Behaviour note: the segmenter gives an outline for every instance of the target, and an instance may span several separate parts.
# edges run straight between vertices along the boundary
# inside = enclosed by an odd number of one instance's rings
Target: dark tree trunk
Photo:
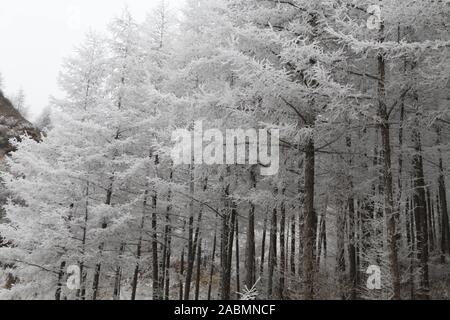
[[[315,245],[316,223],[317,220],[314,208],[315,172],[315,148],[313,138],[310,139],[305,148],[305,194],[304,217],[304,222],[303,237],[304,241],[303,248],[303,280],[304,300],[312,300],[314,297],[315,253]]]
[[[285,275],[286,267],[286,244],[285,240],[286,236],[285,237],[286,215],[286,209],[284,199],[282,199],[280,206],[280,236],[279,240],[280,246],[280,265],[279,270],[280,274],[279,283],[279,299],[283,300],[284,298]],[[286,190],[282,190],[282,196],[283,198]]]
[[[426,200],[427,206],[426,210],[427,214],[428,235],[429,247],[429,252],[434,252],[435,246],[435,236],[434,221],[433,204],[431,199],[431,195],[430,188],[426,186]]]
[[[148,188],[145,192],[144,197],[142,213],[140,225],[139,227],[140,233],[136,250],[136,260],[137,260],[133,275],[132,285],[131,300],[135,300],[137,291],[138,281],[139,272],[142,247],[143,233],[143,231],[145,224],[146,211],[148,198]]]
[[[229,300],[230,297],[229,286],[227,285],[229,273],[227,259],[228,261],[228,253],[229,229],[230,231],[229,225],[230,215],[227,208],[224,210],[224,214],[222,218],[221,242],[220,249],[220,257],[221,257],[220,261],[221,265],[220,272],[220,300]]]
[[[234,229],[236,214],[235,206],[229,198],[230,194],[230,184],[228,183],[224,187],[223,199],[224,207],[222,219],[221,248],[221,266],[220,289],[220,300],[230,300],[231,278],[232,258]],[[227,171],[229,174],[229,167]],[[221,178],[222,182],[223,178]]]
[[[255,256],[256,252],[255,245],[255,205],[252,203],[250,203],[250,207],[248,215],[247,236],[246,242],[245,263],[246,276],[245,279],[245,284],[249,289],[252,288],[256,280],[255,273]],[[250,190],[256,190],[256,174],[253,166],[250,171]]]
[[[162,297],[160,290],[159,275],[159,270],[158,249],[158,245],[157,224],[158,226],[157,217],[157,196],[156,191],[152,197],[152,242],[151,240],[152,248],[152,274],[153,296],[153,300],[160,300]]]
[[[349,223],[348,228],[349,226],[349,243],[348,247],[349,261],[349,269],[350,291],[350,300],[357,300],[357,295],[358,277],[357,270],[358,266],[357,266],[356,243],[356,232],[355,227],[356,223],[355,218],[355,211],[354,200],[351,196],[348,201]]]
[[[80,273],[81,279],[80,288],[77,292],[77,298],[78,296],[81,300],[85,300],[86,296],[86,273],[84,269],[84,260],[86,248],[87,227],[89,216],[89,182],[87,182],[86,189],[85,198],[86,196],[85,203],[85,212],[83,224],[82,243],[81,254],[83,258],[82,257],[83,260],[79,263]]]
[[[446,254],[450,255],[450,227],[448,214],[447,199],[447,194],[445,182],[445,175],[443,163],[442,153],[439,147],[439,172],[438,183],[439,203],[438,201],[440,215],[441,227],[441,259],[444,264],[445,262],[445,256]],[[437,143],[440,147],[441,141],[441,131],[439,126],[437,132],[438,139]]]
[[[341,203],[339,206],[339,210],[336,223],[337,223],[337,254],[336,258],[337,274],[340,299],[345,300],[345,273],[346,269],[345,258],[345,238],[344,240],[345,232],[345,213],[344,204]]]
[[[235,228],[235,239],[236,237],[235,246],[235,252],[236,272],[236,286],[237,300],[239,299],[240,287],[240,262],[239,233],[239,222],[238,217],[236,217]]]
[[[348,199],[348,228],[349,242],[348,246],[349,264],[350,297],[350,300],[356,300],[357,296],[358,277],[357,270],[356,240],[356,222],[355,201],[353,195],[354,194],[352,177],[349,177],[349,192],[350,196]],[[347,137],[346,141],[349,152],[351,152],[352,142],[351,137]],[[351,168],[353,163],[350,155],[349,163]]]
[[[383,179],[384,203],[387,225],[387,238],[389,254],[389,266],[391,275],[393,294],[392,298],[395,300],[400,300],[400,272],[398,260],[398,254],[396,216],[394,211],[393,194],[392,168],[389,115],[386,103],[386,91],[385,87],[386,79],[386,64],[384,55],[381,52],[378,56],[378,96],[380,123],[382,137],[383,155],[384,160],[383,165]],[[382,23],[380,30],[380,42],[384,42],[384,26]]]
[[[408,246],[409,271],[410,293],[411,300],[413,300],[415,295],[414,280],[414,225],[411,206],[411,200],[408,198],[406,201],[406,208],[405,212],[406,218],[407,240]]]
[[[183,300],[184,295],[183,294],[183,283],[182,278],[184,274],[185,256],[185,250],[184,246],[181,253],[180,266],[180,272],[179,289],[179,300]]]
[[[228,298],[224,300],[228,300],[231,299],[231,281],[232,267],[233,249],[235,230],[237,215],[236,207],[234,203],[232,203],[231,218],[229,223],[230,227],[228,240],[227,257],[227,274],[225,279],[226,281],[226,285],[228,294]]]
[[[92,290],[92,300],[96,300],[98,295],[98,290],[100,277],[101,267],[101,262],[98,262],[95,267]],[[106,198],[105,205],[111,205],[112,201],[113,187],[113,183],[114,179],[112,176],[110,187],[108,188]],[[99,256],[101,257],[102,254],[104,249],[104,242],[102,242],[99,247]],[[103,221],[102,225],[102,229],[105,230],[107,227],[107,223]]]
[[[207,299],[208,301],[211,300],[212,286],[212,281],[214,273],[214,268],[216,251],[217,241],[217,225],[215,228],[212,249],[211,259],[210,272],[209,277],[208,290]]]
[[[120,264],[120,260],[122,257],[123,253],[125,249],[125,244],[122,243],[119,250],[119,254],[118,258],[119,260],[119,264],[116,268],[115,272],[114,283],[113,300],[120,300],[121,284],[122,272],[122,268]]]
[[[296,221],[295,216],[291,216],[291,236],[290,255],[290,275],[292,279],[295,277],[296,271],[296,265],[295,261],[296,253]]]
[[[190,288],[192,279],[193,271],[195,256],[195,249],[196,251],[194,240],[194,204],[192,199],[189,206],[188,234],[188,246],[187,261],[187,265],[185,283],[184,296],[184,300],[190,300]],[[194,196],[195,189],[194,176],[194,169],[192,165],[190,168],[190,195]]]
[[[267,233],[267,224],[268,216],[268,212],[266,209],[263,225],[263,230],[261,248],[261,252],[260,257],[261,255],[260,268],[260,276],[262,277],[264,272],[265,254],[266,241]]]
[[[272,214],[270,230],[269,252],[268,265],[268,298],[272,300],[273,288],[273,283],[274,273],[275,267],[277,263],[277,209],[276,205],[273,209]],[[276,190],[275,194],[278,192]]]
[[[61,295],[63,283],[62,283],[64,276],[65,273],[64,268],[65,270],[66,262],[64,261],[62,262],[61,262],[59,271],[58,276],[57,288],[55,294],[55,300],[59,301],[60,299],[61,301]]]
[[[164,289],[164,299],[169,301],[170,295],[170,268],[172,248],[171,246],[172,242],[172,231],[171,218],[170,216],[172,212],[172,203],[171,205],[172,197],[172,192],[169,188],[167,199],[168,203],[166,210],[166,224],[165,233],[166,241],[165,239],[166,246],[165,250],[166,254],[165,261]],[[173,178],[173,171],[171,168],[169,177],[169,181],[172,182]]]
[[[201,276],[201,265],[202,245],[202,239],[198,239],[197,251],[196,272],[196,279],[195,296],[195,300],[198,301],[199,299],[200,286]]]
[[[417,252],[417,256],[419,264],[419,271],[420,285],[417,291],[417,297],[420,299],[429,299],[429,286],[428,263],[428,248],[429,250],[428,241],[428,230],[427,219],[425,182],[424,180],[423,163],[421,147],[421,139],[420,134],[416,128],[413,133],[414,139],[415,153],[413,157],[414,181],[414,213],[416,228]]]

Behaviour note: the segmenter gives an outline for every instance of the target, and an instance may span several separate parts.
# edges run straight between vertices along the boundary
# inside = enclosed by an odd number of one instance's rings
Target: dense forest
[[[91,32],[65,62],[58,79],[65,97],[53,99],[41,122],[42,139],[24,136],[11,142],[16,150],[2,161],[2,194],[7,194],[0,231],[1,299],[113,300],[348,299],[450,299],[450,231],[447,188],[450,175],[450,2],[445,0],[188,0],[179,13],[163,0],[143,23],[137,23],[127,9],[111,21],[107,34]],[[261,174],[268,164],[260,160],[243,164],[207,164],[196,159],[184,165],[173,161],[174,131],[182,129],[197,135],[194,124],[201,122],[205,130],[254,129],[266,132],[279,151],[279,170],[273,175]],[[248,153],[250,136],[225,141],[238,149],[240,141]]]

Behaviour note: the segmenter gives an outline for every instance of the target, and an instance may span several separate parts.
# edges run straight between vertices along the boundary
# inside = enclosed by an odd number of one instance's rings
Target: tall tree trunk
[[[85,198],[86,196],[85,203],[85,212],[83,224],[82,242],[81,246],[82,246],[81,250],[82,260],[79,264],[81,281],[79,290],[77,290],[77,295],[81,300],[85,300],[86,294],[86,273],[84,269],[84,260],[86,248],[87,227],[89,216],[89,182],[87,182],[86,189]]]
[[[350,300],[356,300],[357,298],[358,274],[357,273],[358,268],[357,264],[356,245],[356,232],[355,228],[356,224],[356,215],[354,202],[354,198],[350,197],[348,201],[348,208],[349,218],[348,216],[349,223],[348,228],[349,226],[349,243],[348,247],[349,261],[349,268],[350,292]]]
[[[213,242],[213,247],[211,257],[211,261],[209,279],[208,288],[207,299],[208,301],[211,300],[212,286],[212,281],[214,273],[215,257],[216,253],[217,237],[217,226],[215,226]]]
[[[236,217],[235,228],[235,239],[236,237],[235,245],[235,252],[236,272],[236,288],[237,300],[239,299],[240,287],[240,257],[239,230],[239,222],[238,217]]]
[[[96,300],[98,295],[98,290],[100,277],[101,267],[101,262],[98,262],[95,267],[92,290],[92,300]],[[110,179],[111,181],[110,185],[107,191],[105,205],[111,206],[112,200],[114,176]],[[99,247],[99,253],[100,259],[104,249],[104,242],[102,242]],[[107,227],[107,223],[104,221],[102,224],[102,228],[104,231]]]
[[[136,250],[136,264],[133,275],[132,285],[131,300],[135,300],[137,291],[139,271],[140,267],[140,263],[142,247],[143,236],[143,232],[145,224],[146,213],[148,198],[148,189],[147,187],[144,193],[144,198],[141,219],[139,229],[139,237]]]
[[[119,250],[119,254],[118,258],[119,260],[119,264],[116,268],[115,272],[114,283],[113,300],[120,300],[121,287],[122,269],[120,260],[122,257],[123,253],[125,249],[125,245],[126,244],[122,243]]]
[[[408,198],[406,201],[406,207],[405,211],[406,219],[407,239],[408,249],[409,269],[409,273],[410,295],[412,301],[415,295],[414,280],[414,245],[413,218],[411,212],[412,211],[411,207],[411,200]]]
[[[166,260],[165,264],[164,289],[165,287],[164,294],[164,300],[169,300],[170,296],[170,268],[172,248],[172,228],[171,221],[172,205],[171,200],[172,202],[172,191],[173,190],[169,189],[167,199],[168,205],[166,209],[166,224],[165,233],[166,239],[165,244],[166,242]],[[169,176],[169,181],[172,182],[173,178],[173,169],[171,169]]]
[[[304,232],[304,200],[305,202],[304,193],[304,183],[300,177],[297,181],[297,193],[299,198],[298,209],[298,258],[297,262],[298,268],[297,267],[298,276],[299,280],[296,280],[297,284],[303,284],[303,252],[304,248],[303,247],[304,241],[303,236],[304,238],[303,230]],[[298,166],[299,172],[304,170],[304,159],[300,159]],[[303,158],[300,155],[299,158]]]
[[[429,286],[428,263],[428,232],[427,219],[425,183],[424,179],[423,164],[421,145],[421,138],[418,129],[415,129],[413,133],[414,139],[415,153],[413,157],[414,181],[414,212],[416,228],[417,249],[419,265],[419,271],[420,285],[417,291],[417,297],[420,299],[429,299]]]
[[[279,276],[279,299],[283,300],[284,298],[285,275],[286,267],[286,244],[285,239],[286,213],[285,200],[284,202],[285,189],[282,189],[281,195],[283,198],[280,205],[280,236],[279,240],[280,246],[280,264],[279,271],[280,275]]]
[[[226,286],[226,290],[228,294],[228,296],[225,300],[229,300],[231,297],[231,279],[232,269],[233,247],[235,231],[235,230],[237,215],[236,206],[234,202],[232,202],[231,205],[232,207],[230,220],[229,225],[230,227],[228,241],[227,246],[228,244],[227,251],[227,262],[226,260],[227,266],[227,273],[225,278]]]
[[[435,239],[434,218],[433,206],[430,189],[429,187],[426,187],[426,201],[427,205],[426,209],[427,215],[428,234],[429,248],[429,252],[434,252],[435,246]]]
[[[158,224],[157,214],[157,207],[158,195],[156,190],[153,190],[152,199],[152,214],[151,219],[152,235],[151,239],[152,255],[152,285],[153,293],[152,291],[153,300],[162,300],[162,295],[159,279],[159,267],[160,265],[158,255],[158,232],[157,228]],[[155,161],[154,159],[156,177],[159,163],[159,155],[154,155]]]
[[[322,247],[325,259],[326,261],[326,252],[327,248],[326,237],[326,213],[327,203],[328,201],[326,199],[324,209],[321,214],[320,218],[319,227],[317,250],[318,250],[317,255],[317,270],[320,270],[321,259],[322,253]]]
[[[271,223],[270,228],[269,248],[268,267],[268,298],[272,300],[273,286],[273,279],[275,267],[277,263],[276,261],[277,259],[277,207],[275,206],[272,211]]]
[[[442,153],[439,146],[439,171],[438,183],[439,203],[439,207],[441,226],[441,259],[444,264],[445,262],[445,255],[448,254],[450,255],[450,227],[448,214],[447,199],[447,194],[445,182],[445,176],[443,162]],[[437,143],[440,147],[441,141],[441,130],[439,126],[437,129],[437,134],[438,138]]]
[[[389,115],[386,102],[386,91],[385,87],[386,81],[386,64],[384,54],[380,53],[378,56],[378,96],[380,123],[382,138],[383,154],[384,158],[383,169],[383,179],[384,203],[387,226],[387,238],[389,254],[389,262],[390,274],[392,281],[393,294],[392,298],[396,300],[400,299],[400,273],[398,259],[397,236],[396,222],[394,209],[393,196],[392,168]],[[380,42],[384,42],[384,25],[382,22],[380,29]]]
[[[192,275],[194,267],[194,262],[196,254],[196,251],[198,247],[198,243],[200,238],[200,229],[202,221],[203,211],[203,205],[202,205],[199,210],[197,218],[197,221],[192,243],[192,259],[188,264],[188,271],[191,270],[190,280],[191,278],[192,280]],[[202,190],[205,192],[207,188],[207,178],[205,178],[203,184]],[[189,300],[189,295],[188,293],[186,297],[186,290],[185,293],[185,300]],[[184,287],[188,288],[187,283],[187,279],[186,281],[186,286]],[[187,272],[187,277],[185,278],[188,278],[188,274]],[[190,288],[190,283],[189,286]]]
[[[345,215],[344,204],[340,203],[339,206],[339,210],[336,222],[337,223],[336,227],[337,233],[337,243],[336,268],[339,294],[342,300],[346,299],[345,298],[345,273],[346,269],[345,260],[345,238],[344,240],[345,232]]]
[[[168,232],[167,250],[166,261],[165,277],[164,278],[165,281],[164,286],[165,290],[164,291],[164,300],[169,300],[170,296],[170,273],[171,253],[172,250],[171,245],[172,240],[171,233],[171,227],[169,227],[167,232]]]
[[[153,300],[160,300],[161,298],[159,283],[159,269],[158,250],[158,246],[157,223],[158,225],[157,218],[157,195],[155,191],[152,197],[152,221],[151,219],[152,231],[151,243],[152,251],[152,278]]]
[[[291,216],[291,236],[290,255],[290,275],[292,280],[295,276],[296,272],[296,265],[295,261],[296,253],[296,221],[295,216]]]
[[[266,246],[267,228],[268,214],[268,210],[266,210],[263,224],[263,230],[261,246],[261,251],[260,258],[261,256],[260,263],[260,277],[262,277],[264,273],[265,254],[266,250]]]
[[[92,294],[92,300],[96,300],[97,299],[100,276],[101,268],[101,264],[102,263],[98,262],[95,267],[94,275],[93,279]],[[101,243],[99,247],[99,253],[101,254],[103,251],[104,247],[104,243]],[[105,222],[102,226],[102,229],[106,229],[106,224]]]
[[[255,243],[255,207],[254,203],[250,202],[250,207],[248,215],[247,236],[246,242],[245,263],[246,276],[245,279],[245,286],[248,288],[252,288],[256,280],[255,271],[255,256],[256,252]],[[256,175],[255,168],[253,165],[250,171],[250,190],[256,190]]]
[[[195,297],[194,300],[198,301],[199,299],[200,286],[201,276],[201,265],[202,245],[202,241],[201,237],[198,241],[197,250],[196,275]]]
[[[311,137],[305,148],[305,170],[304,174],[305,178],[305,188],[304,223],[303,236],[304,240],[303,249],[303,280],[304,300],[312,300],[314,297],[314,291],[315,259],[314,254],[316,227],[316,223],[317,219],[314,207],[315,179],[315,149],[313,137]]]
[[[188,234],[188,246],[187,261],[187,265],[185,283],[184,296],[184,300],[190,300],[190,289],[192,278],[195,257],[195,253],[194,232],[194,204],[192,199],[189,206]],[[194,172],[195,169],[192,164],[190,167],[190,195],[193,196],[195,191]]]
[[[234,233],[234,220],[236,212],[230,199],[230,184],[226,183],[224,186],[223,197],[222,201],[224,204],[224,208],[222,216],[221,246],[221,263],[220,286],[220,300],[230,300],[231,270],[231,262]],[[221,181],[223,184],[224,178],[222,175]],[[229,173],[229,168],[227,168],[227,173]]]
[[[357,296],[358,277],[357,270],[356,240],[356,220],[355,203],[352,177],[349,175],[349,192],[350,196],[348,199],[348,228],[349,242],[348,246],[349,264],[349,270],[350,292],[350,300],[356,300]],[[346,141],[349,152],[351,152],[352,142],[351,137],[347,137]],[[350,155],[349,164],[352,169],[353,162]]]
[[[184,295],[183,294],[183,283],[182,278],[184,274],[185,256],[185,248],[184,246],[181,253],[180,266],[180,270],[179,291],[179,300],[183,300]]]

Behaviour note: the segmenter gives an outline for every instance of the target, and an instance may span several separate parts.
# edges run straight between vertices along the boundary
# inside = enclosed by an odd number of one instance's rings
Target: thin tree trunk
[[[183,283],[182,278],[184,274],[185,255],[185,248],[184,246],[181,253],[180,266],[180,272],[179,289],[179,300],[183,300],[184,295],[183,294]]]
[[[413,218],[411,214],[411,200],[408,198],[406,202],[406,208],[405,212],[406,218],[407,240],[408,248],[409,270],[409,274],[410,294],[411,300],[413,300],[415,295],[414,280],[414,241],[413,222]]]
[[[416,227],[417,250],[418,254],[420,286],[418,287],[417,298],[429,300],[429,286],[428,263],[428,233],[427,218],[425,185],[423,167],[423,161],[421,152],[421,139],[420,134],[416,128],[414,131],[414,137],[415,153],[413,157],[414,179],[414,212]]]
[[[439,206],[440,217],[441,223],[441,259],[444,264],[445,262],[445,256],[446,254],[450,255],[450,227],[448,214],[447,199],[447,194],[445,182],[445,175],[443,163],[442,153],[439,146],[439,174],[438,180]],[[438,138],[437,143],[440,147],[441,141],[441,130],[439,126],[437,129],[437,134]]]
[[[315,172],[315,148],[313,138],[310,139],[305,148],[305,195],[304,218],[304,227],[303,234],[304,238],[303,251],[303,280],[304,300],[312,300],[314,297],[314,285],[315,263],[314,250],[315,244],[316,222],[317,220],[314,208]]]
[[[216,253],[217,237],[217,226],[216,226],[214,231],[213,246],[211,258],[211,262],[210,269],[209,279],[207,299],[208,301],[211,300],[212,284],[212,280],[214,273],[215,257]]]
[[[280,246],[280,266],[279,270],[280,274],[279,283],[279,299],[282,300],[284,299],[284,294],[286,263],[286,254],[285,237],[286,215],[286,209],[284,199],[282,199],[280,206],[280,240],[279,238]],[[281,195],[284,197],[285,191],[283,188]]]
[[[235,235],[236,239],[235,244],[235,252],[236,272],[236,288],[237,300],[239,299],[240,287],[240,261],[239,234],[239,226],[238,217],[236,217],[235,228]]]
[[[192,199],[189,206],[188,234],[188,244],[187,265],[185,283],[184,296],[184,300],[190,300],[190,289],[192,278],[195,257],[195,253],[194,232],[194,204]],[[195,189],[194,178],[195,180],[194,173],[195,168],[191,164],[190,171],[190,195],[194,196]]]
[[[122,257],[123,253],[125,249],[125,245],[126,244],[122,243],[119,250],[119,257],[118,255],[119,262],[119,266],[116,267],[114,282],[113,300],[120,300],[121,284],[122,272],[122,268],[120,264],[120,260]]]
[[[152,235],[151,239],[152,257],[152,285],[153,293],[152,291],[153,300],[162,300],[162,293],[160,285],[159,270],[160,264],[158,254],[158,232],[157,228],[158,224],[157,214],[158,216],[157,209],[158,195],[156,190],[153,190],[152,199],[152,214],[151,219]],[[158,175],[159,155],[154,155],[154,161],[156,176],[157,177]]]
[[[170,295],[170,268],[172,248],[172,229],[171,220],[170,216],[172,212],[172,203],[171,205],[172,197],[172,191],[173,190],[169,189],[167,198],[168,204],[166,211],[166,225],[165,234],[167,238],[166,243],[167,247],[166,248],[166,257],[164,282],[164,299],[169,301]],[[173,171],[171,168],[169,177],[169,181],[172,182],[173,178]]]
[[[227,273],[225,279],[226,286],[226,290],[228,295],[226,299],[223,300],[229,300],[231,297],[231,283],[232,265],[233,251],[233,247],[237,214],[236,208],[234,203],[232,202],[231,218],[229,224],[230,227],[228,241],[227,246],[228,244],[227,251]]]
[[[85,214],[83,223],[82,246],[81,251],[82,259],[83,259],[79,264],[81,281],[79,290],[77,290],[77,295],[81,300],[85,300],[86,294],[86,273],[84,269],[84,259],[86,248],[87,226],[88,221],[89,217],[89,182],[87,182],[85,197],[86,197],[85,202]]]
[[[245,263],[246,276],[245,279],[245,286],[248,288],[252,288],[256,280],[255,271],[255,256],[256,252],[255,243],[255,205],[250,201],[250,207],[248,215],[247,236],[246,242]],[[256,178],[255,167],[252,167],[250,171],[250,189],[255,191],[256,187]]]
[[[229,197],[230,195],[230,184],[226,183],[224,186],[222,201],[224,205],[222,220],[221,240],[221,244],[220,248],[221,252],[220,257],[221,255],[220,290],[220,300],[230,300],[230,285],[231,263],[229,263],[229,257],[231,256],[230,249],[233,246],[230,243],[231,224],[232,216],[233,215]],[[224,178],[223,175],[220,179],[222,184],[224,182]],[[227,173],[229,172],[229,168],[227,168]]]
[[[152,246],[152,282],[153,296],[153,300],[160,300],[161,298],[159,284],[159,269],[158,250],[158,246],[157,223],[157,196],[156,191],[152,196],[152,238],[151,244]]]
[[[295,277],[296,271],[296,265],[295,261],[296,253],[296,221],[295,216],[291,216],[291,236],[290,255],[290,275],[292,279]]]
[[[277,263],[277,207],[275,206],[272,211],[272,215],[270,229],[269,253],[268,264],[268,298],[272,300],[273,286],[274,271]],[[276,190],[275,195],[278,191]]]
[[[344,240],[345,232],[345,210],[343,209],[344,205],[341,203],[339,206],[339,210],[336,222],[337,224],[336,228],[337,232],[337,252],[336,259],[338,287],[340,297],[343,301],[345,298],[345,291],[344,289],[345,283],[344,283],[346,267],[345,262],[345,238]]]
[[[358,277],[357,272],[356,239],[356,234],[355,227],[356,223],[355,218],[355,213],[354,198],[350,197],[348,201],[349,223],[349,243],[348,247],[349,261],[349,277],[351,289],[350,290],[350,300],[357,300],[357,295]]]
[[[318,250],[317,255],[317,270],[320,270],[321,259],[322,253],[322,248],[324,249],[323,251],[326,252],[326,211],[328,199],[327,201],[326,199],[324,209],[321,214],[319,223],[319,227],[317,250]]]
[[[268,212],[266,209],[263,225],[263,230],[261,248],[261,252],[260,257],[261,255],[260,268],[260,276],[262,277],[264,272],[265,252],[267,232],[267,224],[268,216]]]
[[[431,200],[431,195],[430,188],[426,186],[426,201],[427,205],[426,209],[427,215],[427,223],[429,247],[429,252],[434,252],[435,244],[435,236],[434,223],[433,204]]]
[[[197,252],[197,257],[196,268],[197,266],[196,273],[196,279],[195,296],[195,300],[198,301],[199,299],[200,286],[201,276],[201,265],[202,245],[202,239],[198,239]]]
[[[357,266],[356,243],[356,222],[355,201],[353,195],[354,194],[352,177],[349,177],[349,192],[350,196],[348,199],[348,228],[349,242],[348,246],[349,264],[349,270],[350,292],[350,300],[356,300],[357,296],[357,292],[356,292],[358,283]],[[346,142],[349,152],[351,152],[352,143],[350,135],[348,138],[347,136]],[[352,168],[353,163],[350,155],[349,163]]]

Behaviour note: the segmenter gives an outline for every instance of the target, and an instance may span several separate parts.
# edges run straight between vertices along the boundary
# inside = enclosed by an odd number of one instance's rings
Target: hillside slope
[[[41,139],[40,138],[40,134],[38,130],[28,121],[15,109],[10,101],[5,97],[0,90],[0,158],[4,157],[8,153],[13,151],[13,147],[8,140],[15,137],[17,138],[26,133],[27,134],[37,140]]]

